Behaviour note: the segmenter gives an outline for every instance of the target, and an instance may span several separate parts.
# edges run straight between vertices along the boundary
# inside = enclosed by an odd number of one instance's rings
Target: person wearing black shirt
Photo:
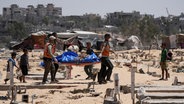
[[[92,74],[93,76],[92,71],[93,65],[85,65],[84,68],[85,73],[89,76],[85,79],[92,79]],[[87,42],[86,45],[87,48],[86,53],[88,55],[90,55],[94,53],[93,49],[91,47],[91,42]]]
[[[21,56],[20,61],[20,67],[22,72],[22,76],[20,78],[20,82],[24,81],[22,82],[25,83],[26,83],[25,79],[25,75],[28,75],[29,62],[28,61],[28,50],[27,49],[23,49],[24,54]]]

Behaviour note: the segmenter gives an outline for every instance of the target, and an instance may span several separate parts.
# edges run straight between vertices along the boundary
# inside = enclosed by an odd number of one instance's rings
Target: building
[[[140,19],[141,17],[140,12],[137,12],[135,11],[131,13],[126,13],[122,11],[121,12],[107,13],[107,16],[106,16],[108,23],[107,24],[118,26],[120,26],[122,22],[123,23],[130,24],[131,20],[136,19]]]
[[[60,7],[54,7],[54,5],[53,4],[49,4],[45,7],[43,4],[39,4],[38,3],[37,8],[33,8],[35,7],[32,5],[28,5],[28,7],[26,8],[20,8],[17,4],[13,4],[9,7],[4,7],[3,10],[3,18],[7,20],[25,21],[25,20],[29,21],[33,21],[33,20],[40,18],[40,19],[46,16],[51,16],[49,17],[55,16],[53,17],[58,17],[62,16],[62,8]]]

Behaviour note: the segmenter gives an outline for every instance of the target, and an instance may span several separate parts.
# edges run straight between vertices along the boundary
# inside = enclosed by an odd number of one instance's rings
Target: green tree
[[[23,23],[22,22],[12,21],[8,26],[8,31],[10,35],[10,37],[11,35],[14,40],[18,40],[24,37],[25,37],[26,33],[26,29]]]
[[[46,25],[50,24],[49,23],[49,18],[45,16],[42,20],[42,22]]]
[[[139,26],[140,30],[140,36],[141,38],[143,43],[146,44],[151,42],[151,41],[154,37],[156,35],[159,33],[159,29],[155,22],[154,23],[154,18],[147,16],[145,16],[140,22],[140,28]]]

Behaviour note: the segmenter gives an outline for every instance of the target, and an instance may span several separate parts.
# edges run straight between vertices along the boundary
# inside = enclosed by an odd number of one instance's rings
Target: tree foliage
[[[14,40],[18,40],[26,36],[26,29],[23,23],[22,22],[12,21],[8,26],[8,30],[10,35],[11,35]]]

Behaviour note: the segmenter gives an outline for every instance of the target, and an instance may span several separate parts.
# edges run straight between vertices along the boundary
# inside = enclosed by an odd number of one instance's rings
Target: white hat
[[[49,39],[51,40],[55,40],[57,38],[53,36],[50,36]]]

